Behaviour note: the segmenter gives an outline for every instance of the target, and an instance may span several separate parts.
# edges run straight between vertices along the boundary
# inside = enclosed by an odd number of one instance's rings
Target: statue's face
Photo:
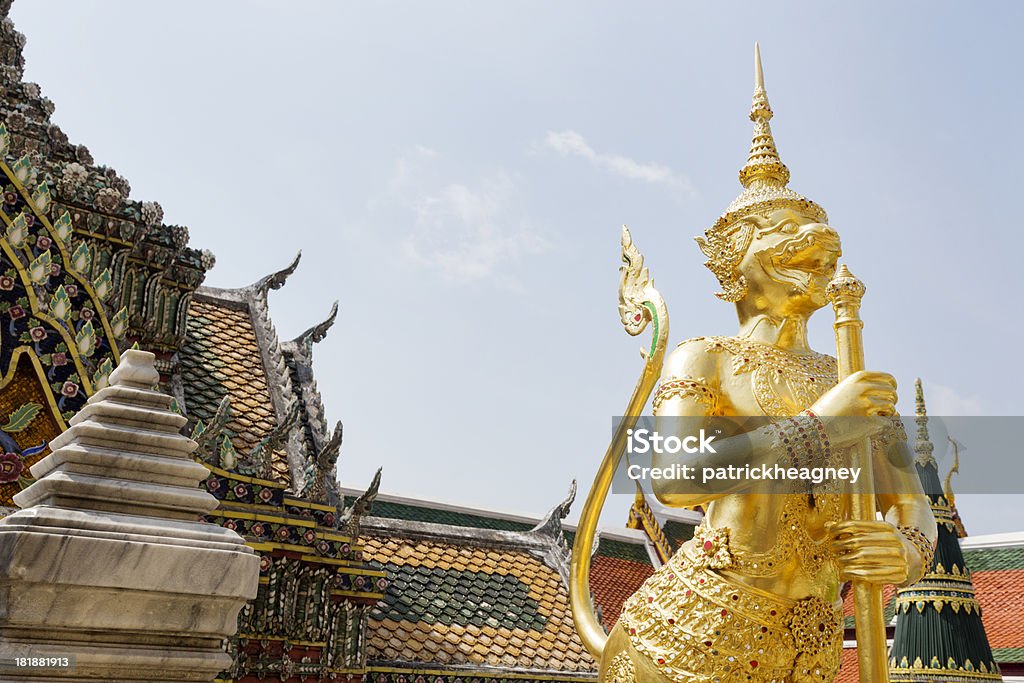
[[[751,217],[756,226],[752,240],[739,266],[748,283],[748,297],[758,297],[757,306],[781,316],[796,314],[809,314],[825,305],[828,301],[825,291],[836,270],[837,261],[842,252],[838,233],[827,225],[818,222],[794,209],[777,209],[766,217]]]

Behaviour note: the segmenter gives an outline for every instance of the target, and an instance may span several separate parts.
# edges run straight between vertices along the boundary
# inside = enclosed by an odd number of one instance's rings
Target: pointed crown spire
[[[763,67],[758,43],[755,43],[755,85],[752,104],[749,116],[754,123],[754,131],[747,162],[739,173],[740,183],[746,188],[757,182],[783,187],[789,182],[790,172],[780,159],[769,123],[773,115],[764,85]]]
[[[764,84],[764,76],[759,44],[755,42],[754,51],[755,82],[751,109],[749,115],[755,126],[747,161],[739,173],[739,179],[744,189],[728,208],[712,229],[723,227],[748,214],[781,207],[793,207],[813,217],[820,222],[827,222],[827,215],[820,206],[789,188],[790,171],[781,160],[769,123],[773,116]]]
[[[773,115],[764,85],[764,77],[759,45],[755,43],[754,55],[755,79],[753,99],[749,116],[755,125],[747,161],[738,174],[743,190],[702,238],[697,238],[698,244],[708,259],[705,264],[718,278],[724,290],[717,296],[728,301],[738,301],[745,295],[746,286],[738,266],[751,240],[752,231],[744,228],[744,219],[753,214],[762,214],[778,208],[793,208],[821,223],[827,223],[827,214],[821,206],[797,193],[788,187],[790,172],[780,158],[769,123]]]
[[[917,425],[917,431],[915,444],[916,462],[923,466],[929,465],[938,467],[933,455],[934,448],[928,432],[928,421],[922,384],[919,377],[915,382],[915,421]]]

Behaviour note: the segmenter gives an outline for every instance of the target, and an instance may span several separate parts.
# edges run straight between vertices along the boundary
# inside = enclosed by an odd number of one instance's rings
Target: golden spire
[[[750,149],[747,161],[739,174],[740,182],[745,188],[758,181],[778,187],[783,187],[788,183],[790,176],[789,170],[782,162],[779,156],[769,123],[773,115],[764,85],[764,79],[759,44],[755,43],[754,53],[755,65],[755,84],[751,109],[749,116],[755,125]]]
[[[933,455],[934,446],[930,440],[927,425],[928,421],[921,378],[915,380],[915,407],[917,430],[915,446],[916,463],[923,466],[928,465],[938,467]]]
[[[819,205],[797,193],[787,186],[790,176],[788,168],[781,161],[769,123],[773,116],[764,85],[764,77],[759,45],[755,43],[754,61],[755,83],[750,118],[755,123],[750,149],[746,163],[738,174],[744,190],[728,207],[725,212],[707,232],[714,232],[722,230],[751,213],[768,211],[776,208],[792,207],[823,223],[827,222],[826,212]]]

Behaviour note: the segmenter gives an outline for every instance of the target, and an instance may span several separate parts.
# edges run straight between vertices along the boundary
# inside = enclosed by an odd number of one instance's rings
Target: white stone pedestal
[[[0,681],[210,681],[231,663],[221,641],[235,632],[237,613],[257,593],[259,559],[235,532],[198,521],[199,516],[217,506],[217,500],[197,486],[207,475],[206,469],[189,457],[196,444],[179,432],[186,420],[170,410],[171,398],[152,389],[158,380],[151,353],[127,350],[110,378],[111,385],[97,392],[52,445],[53,452],[30,470],[37,481],[14,498],[23,509],[0,521]],[[16,658],[73,658],[69,665],[46,668],[14,666]]]

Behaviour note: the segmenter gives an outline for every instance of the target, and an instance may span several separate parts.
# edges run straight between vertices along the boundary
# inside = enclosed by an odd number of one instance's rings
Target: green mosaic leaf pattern
[[[529,594],[529,586],[515,576],[487,572],[392,564],[383,564],[390,581],[384,600],[373,611],[372,618],[399,621],[499,627],[539,630],[544,628],[546,621],[539,611],[540,605]]]

